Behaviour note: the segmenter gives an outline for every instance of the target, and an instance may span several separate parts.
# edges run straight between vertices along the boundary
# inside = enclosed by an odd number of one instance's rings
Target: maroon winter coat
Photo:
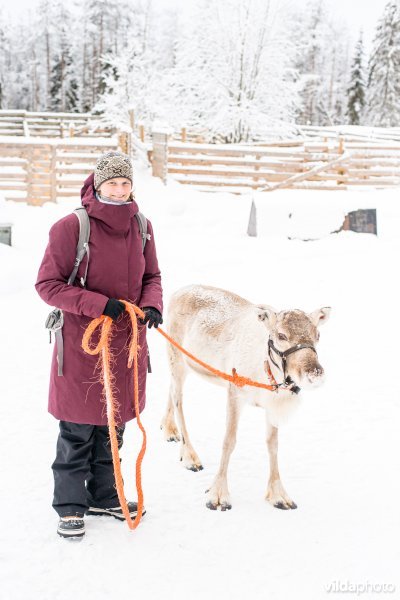
[[[73,268],[79,232],[78,218],[72,213],[55,223],[50,229],[49,240],[39,271],[35,287],[41,298],[50,305],[64,310],[64,324],[63,328],[64,350],[63,376],[58,376],[57,350],[55,344],[52,360],[49,393],[49,412],[58,419],[78,423],[101,425],[107,424],[106,412],[102,386],[99,382],[100,371],[96,367],[99,357],[86,354],[81,347],[83,333],[92,319],[101,316],[109,298],[123,299],[134,303],[140,307],[153,306],[162,313],[162,286],[151,222],[147,222],[151,239],[147,241],[144,252],[137,219],[133,216],[139,211],[135,201],[119,206],[101,203],[95,196],[92,174],[85,182],[81,192],[82,202],[90,217],[90,257],[85,290],[78,282],[84,273],[87,257],[83,260],[78,271],[76,283],[72,286],[66,285]],[[112,369],[115,379],[116,398],[119,404],[118,424],[125,423],[135,417],[133,406],[133,368],[127,368],[127,347],[131,331],[130,318],[125,310],[117,321],[113,321],[111,347],[115,359]],[[141,348],[138,359],[140,402],[140,412],[144,407],[148,355],[145,326],[139,324],[139,344]],[[97,341],[98,335],[92,337],[93,346]]]

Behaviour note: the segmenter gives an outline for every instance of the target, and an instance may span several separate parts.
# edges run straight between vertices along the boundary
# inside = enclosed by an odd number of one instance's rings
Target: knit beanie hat
[[[133,183],[133,166],[129,156],[121,152],[115,151],[109,151],[102,155],[97,161],[94,173],[94,187],[96,191],[103,182],[116,177],[124,177],[128,179]]]

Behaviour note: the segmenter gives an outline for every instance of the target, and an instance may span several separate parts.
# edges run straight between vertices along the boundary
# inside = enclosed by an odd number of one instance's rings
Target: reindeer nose
[[[311,382],[313,382],[321,378],[324,374],[324,370],[320,364],[317,364],[314,368],[308,372],[308,377]]]

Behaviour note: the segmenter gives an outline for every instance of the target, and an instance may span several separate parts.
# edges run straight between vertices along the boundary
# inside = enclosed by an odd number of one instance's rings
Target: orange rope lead
[[[202,361],[186,350],[172,338],[160,327],[156,330],[160,333],[173,345],[192,360],[214,374],[221,378],[230,382],[239,387],[242,387],[246,385],[259,388],[266,389],[270,391],[278,391],[278,386],[269,369],[268,375],[273,384],[270,385],[254,381],[251,379],[237,374],[235,367],[232,370],[232,375],[223,372],[213,367]]]
[[[137,357],[138,353],[138,334],[137,315],[142,318],[145,316],[142,310],[135,305],[125,301],[121,300],[125,305],[127,311],[130,316],[132,325],[132,337],[129,350],[128,363],[129,368],[133,365],[134,393],[134,405],[138,426],[142,433],[142,445],[136,461],[136,486],[138,498],[138,504],[137,515],[133,521],[130,515],[124,492],[123,482],[119,457],[118,442],[116,431],[116,415],[118,411],[118,406],[113,393],[113,377],[110,366],[111,360],[110,346],[111,330],[113,322],[111,318],[104,315],[91,321],[84,334],[82,341],[82,349],[92,356],[101,353],[102,361],[102,379],[105,391],[107,416],[117,494],[123,514],[130,529],[135,529],[139,524],[143,511],[143,495],[141,477],[141,466],[146,448],[146,433],[140,419]],[[102,325],[100,339],[96,347],[90,348],[90,339],[94,332],[101,323]]]

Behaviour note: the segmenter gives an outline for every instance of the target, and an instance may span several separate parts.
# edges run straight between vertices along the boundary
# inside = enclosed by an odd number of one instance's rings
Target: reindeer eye
[[[277,336],[279,340],[283,341],[287,341],[287,337],[286,335],[282,333],[278,333],[278,336]]]

